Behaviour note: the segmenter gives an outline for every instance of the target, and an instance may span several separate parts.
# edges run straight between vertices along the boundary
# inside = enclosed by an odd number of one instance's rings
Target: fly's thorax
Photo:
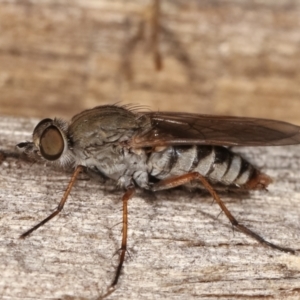
[[[76,163],[87,167],[111,179],[118,181],[121,186],[128,186],[133,179],[138,181],[138,185],[144,185],[146,169],[146,156],[143,150],[139,149],[135,150],[130,147],[130,141],[135,134],[149,125],[147,125],[147,120],[122,107],[112,106],[103,106],[85,111],[73,118],[69,128],[69,137]],[[141,175],[137,176],[138,172]]]
[[[89,110],[87,110],[73,117],[69,129],[69,136],[72,141],[74,150],[77,151],[77,148],[82,151],[91,147],[99,147],[106,146],[106,144],[117,144],[124,143],[124,144],[130,140],[134,134],[148,126],[150,126],[148,120],[137,115],[124,107],[112,106],[102,106]]]
[[[77,163],[85,166],[93,171],[102,175],[103,176],[117,181],[118,185],[122,187],[127,187],[134,183],[141,187],[146,188],[148,185],[147,160],[147,155],[143,149],[134,150],[126,146],[112,144],[108,144],[100,148],[98,147],[91,149],[90,147],[89,152],[84,152],[85,158],[80,161],[77,161]]]
[[[148,163],[148,170],[151,175],[159,179],[165,179],[170,177],[183,175],[192,172],[198,172],[212,183],[232,186],[245,187],[251,189],[256,189],[266,187],[270,181],[259,182],[258,176],[260,173],[248,162],[239,155],[232,152],[228,149],[224,147],[193,145],[195,146],[174,146],[158,149],[159,151],[153,152],[149,158]],[[254,183],[249,186],[248,182]]]

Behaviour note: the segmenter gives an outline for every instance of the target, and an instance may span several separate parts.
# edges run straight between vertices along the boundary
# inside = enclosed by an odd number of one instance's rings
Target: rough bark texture
[[[159,48],[162,56],[163,70],[155,71],[151,42],[151,1],[45,1],[0,1],[0,149],[13,150],[16,143],[29,140],[37,119],[5,117],[4,114],[32,117],[48,117],[59,116],[69,118],[83,109],[106,103],[122,102],[146,105],[155,110],[175,110],[275,118],[300,124],[299,114],[300,48],[300,1],[167,1],[161,1]],[[208,195],[177,190],[151,194],[138,192],[129,203],[129,252],[118,288],[108,299],[300,299],[300,255],[285,254],[264,247],[239,232],[233,232],[229,222]],[[113,190],[83,175],[74,188],[63,213],[25,240],[18,240],[19,235],[52,212],[58,203],[70,177],[69,173],[10,158],[1,162],[0,158],[0,299],[95,299],[105,292],[114,275],[121,238],[121,191]],[[268,192],[254,192],[247,195],[226,194],[222,196],[236,218],[272,242],[296,249],[300,249],[300,165],[299,146],[239,149],[251,161],[275,179]]]

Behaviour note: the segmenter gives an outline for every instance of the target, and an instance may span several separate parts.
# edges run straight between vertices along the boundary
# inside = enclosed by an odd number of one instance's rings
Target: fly
[[[74,171],[69,183],[59,204],[55,211],[39,223],[20,236],[24,238],[53,218],[62,210],[78,174],[85,169],[90,170],[113,180],[120,186],[124,188],[125,192],[122,198],[123,206],[122,238],[119,261],[114,278],[109,289],[108,294],[113,291],[118,282],[124,261],[127,247],[127,239],[128,217],[127,204],[137,188],[157,191],[191,184],[207,190],[220,207],[234,227],[261,243],[279,251],[295,254],[295,250],[279,246],[269,242],[237,221],[220,198],[216,190],[220,187],[226,187],[230,189],[263,190],[271,183],[271,178],[254,167],[242,157],[225,146],[270,146],[300,144],[300,127],[285,122],[263,119],[205,115],[185,113],[163,112],[140,112],[125,106],[107,105],[84,111],[73,117],[70,123],[59,119],[44,119],[37,124],[33,132],[32,142],[20,142],[17,146],[27,158],[45,161],[65,167],[72,167]]]

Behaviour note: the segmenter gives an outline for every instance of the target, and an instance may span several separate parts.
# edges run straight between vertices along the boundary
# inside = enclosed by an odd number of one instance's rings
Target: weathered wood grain
[[[285,254],[264,247],[239,232],[233,232],[228,221],[208,195],[177,190],[153,194],[138,192],[129,203],[129,234],[128,238],[129,252],[118,288],[108,299],[286,299],[300,299],[300,255]],[[57,205],[70,176],[65,172],[9,158],[0,165],[0,298],[5,299],[95,299],[105,292],[113,277],[118,257],[113,255],[120,248],[121,230],[121,191],[110,191],[98,182],[82,175],[73,191],[61,215],[24,240],[18,239],[19,235],[49,214]],[[253,192],[248,195],[225,194],[223,198],[234,215],[252,229],[273,242],[300,250],[300,163],[299,146],[239,149],[248,158],[274,178],[274,184],[270,186],[269,192]],[[16,143],[30,139],[31,131],[37,120],[0,117],[0,144],[2,149],[11,150]]]
[[[159,43],[164,67],[159,73],[154,68],[152,51],[149,43],[152,1],[93,0],[83,1],[0,1],[0,149],[13,151],[16,143],[29,139],[38,119],[12,118],[3,115],[50,117],[59,116],[69,118],[84,109],[105,103],[123,102],[146,105],[155,110],[175,110],[275,118],[299,124],[300,0],[237,1],[214,1],[161,1],[161,18],[162,32]],[[265,248],[238,232],[233,232],[229,223],[209,196],[185,191],[169,191],[153,195],[140,192],[129,202],[129,252],[118,288],[108,299],[300,299],[300,266],[299,253],[295,256]],[[83,175],[78,182],[61,215],[25,240],[18,240],[19,235],[53,211],[66,187],[70,174],[9,158],[0,164],[0,299],[95,299],[105,292],[114,275],[121,235],[121,191],[114,191]],[[244,155],[274,178],[268,193],[254,192],[247,195],[222,195],[234,215],[246,225],[274,243],[300,249],[299,234],[300,224],[299,145],[290,147],[243,149]]]
[[[15,1],[0,0],[0,113],[32,117],[65,116],[70,117],[84,109],[105,103],[123,102],[144,105],[156,110],[184,110],[194,112],[238,115],[282,119],[299,124],[300,44],[300,0],[268,0],[264,1],[216,0],[212,1],[202,0],[161,0],[159,46],[164,68],[158,73],[153,62],[151,19],[153,0],[148,0],[85,0],[69,1],[65,0]]]

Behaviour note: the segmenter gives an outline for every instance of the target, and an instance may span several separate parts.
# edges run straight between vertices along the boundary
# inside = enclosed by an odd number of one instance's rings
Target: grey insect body
[[[55,153],[53,161],[64,166],[69,165],[73,167],[80,165],[97,172],[105,177],[115,180],[120,186],[125,188],[132,185],[136,185],[142,188],[151,189],[152,185],[152,179],[160,180],[193,172],[198,172],[212,183],[235,187],[243,187],[259,172],[250,164],[237,154],[224,147],[207,145],[194,145],[192,140],[190,144],[178,145],[166,145],[162,136],[160,144],[155,144],[151,147],[134,146],[133,144],[138,137],[157,131],[157,124],[152,122],[151,115],[143,114],[136,114],[126,108],[115,106],[104,106],[83,112],[73,118],[69,125],[66,121],[46,119],[40,122],[36,127],[33,134],[33,143],[28,143],[24,150],[29,155],[36,151],[40,158],[50,160],[43,152]],[[58,136],[51,140],[51,131]],[[60,135],[62,142],[58,143]],[[172,136],[177,132],[171,132]],[[57,143],[61,146],[56,148]]]
[[[45,119],[38,123],[33,132],[33,141],[21,143],[17,146],[27,158],[74,168],[74,172],[63,196],[57,208],[45,219],[21,235],[23,239],[57,215],[62,210],[78,174],[85,169],[90,170],[114,181],[126,190],[122,198],[123,206],[123,225],[120,258],[115,277],[110,287],[112,290],[117,284],[125,258],[127,243],[128,214],[127,205],[129,199],[133,196],[136,186],[153,191],[172,188],[177,186],[195,183],[208,190],[234,227],[261,243],[270,247],[284,252],[295,253],[293,249],[278,246],[269,242],[237,221],[227,208],[215,190],[218,186],[248,189],[265,189],[271,182],[270,178],[255,168],[243,158],[230,150],[225,146],[268,146],[300,144],[300,127],[280,121],[250,118],[208,116],[195,114],[164,112],[136,112],[131,108],[107,105],[84,111],[72,118],[70,123],[56,119]],[[109,288],[107,295],[112,292]]]
[[[246,184],[251,178],[255,171],[254,167],[245,160],[239,155],[232,152],[228,149],[224,147],[212,146],[203,146],[195,145],[193,146],[170,146],[160,152],[153,152],[150,157],[148,163],[148,171],[150,175],[159,179],[165,179],[172,176],[178,176],[192,172],[198,172],[203,176],[207,178],[210,182],[222,184],[228,186],[241,186]]]

